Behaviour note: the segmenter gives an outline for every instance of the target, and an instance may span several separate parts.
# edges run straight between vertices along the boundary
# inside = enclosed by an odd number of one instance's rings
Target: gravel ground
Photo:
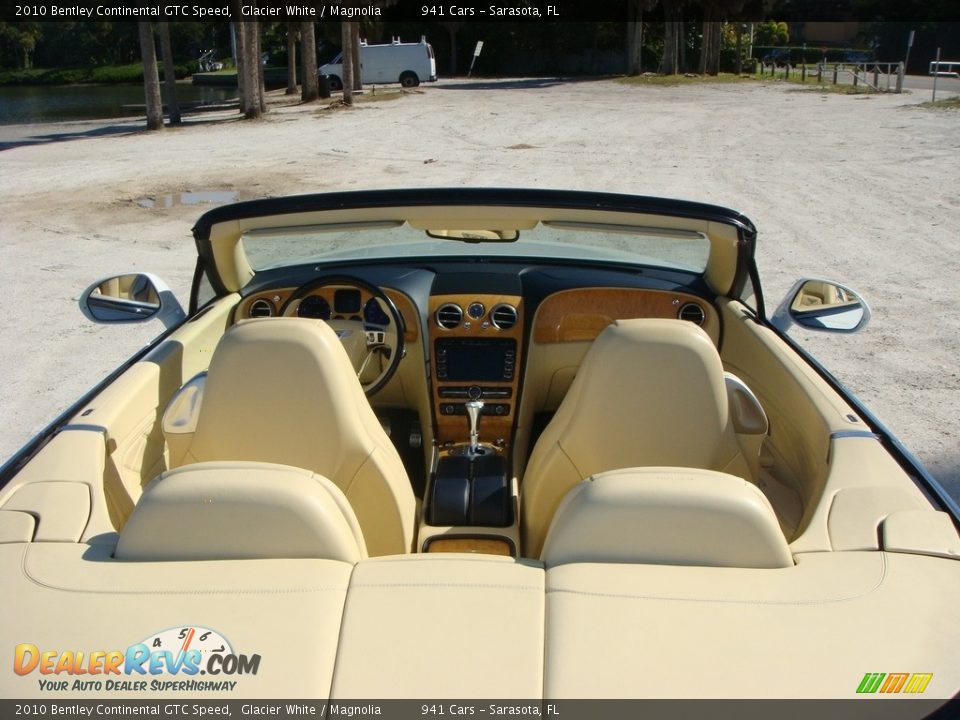
[[[194,257],[190,228],[205,206],[142,207],[137,201],[190,191],[229,190],[244,198],[331,190],[426,186],[526,186],[613,191],[693,199],[735,207],[753,219],[760,231],[758,258],[768,304],[774,306],[800,275],[824,276],[851,284],[868,298],[875,316],[869,329],[855,336],[796,335],[905,442],[956,498],[960,499],[960,280],[960,111],[918,108],[927,93],[880,96],[821,94],[774,83],[639,88],[610,81],[509,80],[505,81],[443,81],[388,102],[365,103],[350,110],[325,110],[325,105],[288,105],[280,94],[266,120],[247,122],[220,115],[200,115],[181,128],[153,135],[137,131],[138,122],[112,121],[0,127],[0,220],[0,388],[0,462],[159,329],[150,325],[124,329],[87,324],[74,304],[85,286],[99,277],[128,270],[157,272],[186,302]]]

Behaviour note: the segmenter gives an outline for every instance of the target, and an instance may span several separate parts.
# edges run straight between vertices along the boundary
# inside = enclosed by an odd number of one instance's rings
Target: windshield
[[[575,223],[539,223],[535,228],[520,230],[518,239],[475,242],[437,237],[450,230],[420,230],[398,222],[374,222],[354,224],[254,230],[243,235],[242,242],[249,261],[254,270],[319,261],[451,257],[530,258],[609,261],[647,266],[660,266],[700,273],[705,269],[710,249],[709,239],[700,232],[663,228]]]

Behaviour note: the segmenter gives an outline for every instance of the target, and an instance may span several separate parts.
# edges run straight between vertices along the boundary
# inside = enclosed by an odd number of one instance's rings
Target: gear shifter
[[[469,424],[469,436],[470,440],[469,449],[469,454],[472,456],[479,454],[479,426],[481,414],[484,403],[482,400],[470,400],[465,403]]]

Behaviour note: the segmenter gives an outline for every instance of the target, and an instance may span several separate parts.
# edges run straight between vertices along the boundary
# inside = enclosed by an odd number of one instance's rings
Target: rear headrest
[[[579,562],[758,568],[776,568],[793,566],[792,556],[771,506],[759,489],[740,478],[714,471],[682,468],[631,468],[602,473],[578,484],[566,496],[554,517],[545,542],[541,558],[548,567]]]
[[[250,462],[209,462],[190,465],[162,474],[147,487],[120,535],[115,554],[117,559],[158,561],[281,558],[320,558],[355,563],[368,555],[358,522],[342,491],[327,479],[305,470],[281,465]]]

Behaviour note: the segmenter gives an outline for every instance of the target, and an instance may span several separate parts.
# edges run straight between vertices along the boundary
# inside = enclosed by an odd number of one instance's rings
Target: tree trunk
[[[353,73],[353,91],[361,91],[363,87],[362,80],[362,64],[360,50],[360,22],[350,22],[351,30],[352,51]]]
[[[682,19],[682,14],[678,7],[677,34],[678,60],[678,70],[681,72],[687,72],[689,69],[687,54],[687,31],[684,23]]]
[[[264,64],[261,58],[262,45],[261,38],[261,23],[254,23],[255,32],[256,63],[259,91],[259,104],[261,114],[267,112],[266,101],[265,74]]]
[[[680,31],[679,10],[676,0],[664,0],[664,52],[662,64],[662,72],[666,75],[674,75],[678,73],[679,65],[679,35]]]
[[[287,64],[287,86],[285,94],[290,95],[296,94],[297,88],[297,82],[296,71],[297,67],[296,58],[296,44],[297,24],[293,22],[287,22],[287,53],[288,57]]]
[[[239,107],[240,114],[246,114],[249,101],[246,79],[246,72],[245,37],[242,23],[238,22],[231,23],[233,31],[233,38],[235,49],[235,63],[238,89]],[[239,16],[239,10],[236,10],[236,15]]]
[[[642,22],[643,6],[643,0],[629,0],[628,7],[628,20],[626,24],[626,46],[627,50],[626,67],[626,73],[633,76],[641,74],[642,68],[642,46],[643,26]]]
[[[743,27],[739,22],[735,24],[736,63],[735,70],[738,75],[742,74],[743,69],[742,60],[742,33]]]
[[[143,68],[146,109],[146,121],[148,130],[163,130],[163,112],[153,32],[151,23],[140,21],[138,26]]]
[[[262,103],[260,95],[260,57],[257,27],[257,22],[242,22],[242,26],[244,67],[243,66],[244,83],[247,99],[244,115],[247,119],[259,118],[262,114]]]
[[[709,32],[710,30],[710,50],[707,59],[706,73],[712,76],[717,76],[719,72],[720,59],[722,39],[722,29],[723,23],[718,20],[715,20],[710,23]]]
[[[702,24],[700,54],[698,66],[698,73],[706,76],[711,52],[711,46],[713,37],[712,32],[712,23],[709,10],[705,11],[705,18]]]
[[[182,122],[176,90],[176,82],[174,62],[170,38],[169,22],[159,22],[158,24],[164,68],[164,79],[167,109],[170,125],[178,125]]]
[[[455,22],[445,22],[444,25],[448,32],[450,48],[450,58],[449,71],[451,77],[455,77],[457,73],[457,34],[461,23]]]
[[[301,101],[310,102],[317,100],[319,96],[317,70],[315,28],[313,22],[300,22],[302,76],[301,81]]]
[[[343,86],[343,102],[347,105],[352,105],[353,99],[353,45],[352,29],[349,22],[341,22],[341,29],[342,62],[343,74],[342,82]]]

